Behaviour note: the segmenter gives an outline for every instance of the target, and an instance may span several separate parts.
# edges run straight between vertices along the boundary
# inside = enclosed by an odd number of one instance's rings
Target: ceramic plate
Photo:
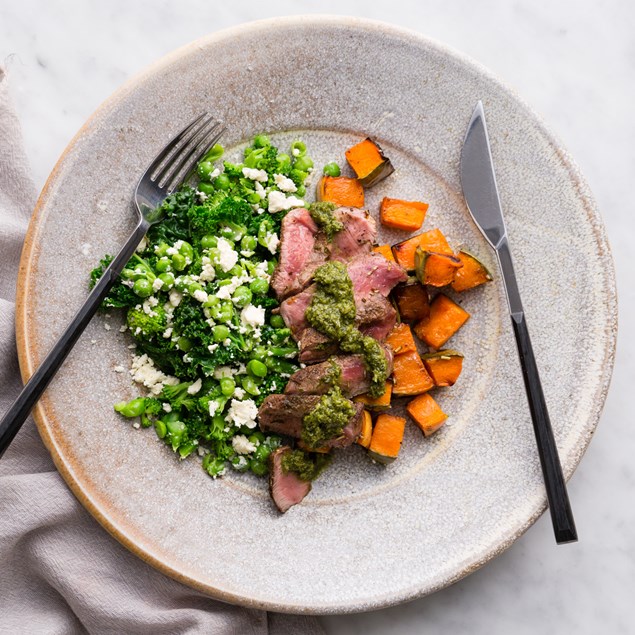
[[[86,296],[88,274],[104,253],[115,253],[133,227],[132,195],[138,177],[165,142],[203,109],[216,113],[229,127],[223,143],[234,153],[255,133],[266,131],[281,145],[300,136],[318,167],[333,159],[344,165],[343,149],[369,134],[378,139],[397,168],[394,175],[368,193],[368,206],[374,213],[383,195],[430,202],[425,228],[442,227],[453,245],[466,244],[496,271],[492,255],[471,222],[460,192],[458,165],[463,137],[476,100],[484,101],[499,185],[536,354],[566,477],[572,474],[594,432],[609,384],[616,333],[616,301],[612,261],[602,223],[587,185],[563,148],[515,95],[477,64],[417,34],[375,22],[316,16],[262,21],[214,34],[170,55],[127,84],[97,111],[69,145],[44,188],[31,224],[22,260],[17,333],[24,377],[33,370]],[[370,463],[360,447],[340,455],[303,504],[280,516],[272,507],[264,481],[235,473],[213,482],[194,460],[179,462],[151,431],[137,430],[113,414],[112,403],[138,394],[127,375],[112,370],[129,362],[128,339],[116,314],[95,318],[35,411],[40,432],[60,471],[78,498],[109,532],[139,556],[167,574],[223,600],[280,611],[330,613],[375,609],[423,595],[454,582],[505,549],[535,521],[545,508],[545,493],[500,277],[494,283],[461,298],[473,317],[451,344],[465,354],[464,373],[455,387],[436,393],[450,420],[440,432],[428,440],[410,423],[399,459],[388,468]]]

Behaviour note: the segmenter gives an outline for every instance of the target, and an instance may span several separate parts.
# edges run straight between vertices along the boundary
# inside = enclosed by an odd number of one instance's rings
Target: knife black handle
[[[524,313],[516,313],[511,315],[527,395],[542,468],[556,542],[562,544],[577,541],[577,534],[555,441],[528,330]]]

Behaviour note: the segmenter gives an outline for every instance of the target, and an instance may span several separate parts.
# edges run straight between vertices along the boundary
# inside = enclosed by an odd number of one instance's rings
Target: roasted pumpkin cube
[[[472,254],[466,251],[462,250],[456,255],[462,262],[463,266],[455,271],[453,280],[451,286],[454,291],[461,292],[477,287],[492,280],[492,275],[482,262]]]
[[[399,396],[410,396],[423,393],[434,387],[434,383],[432,379],[429,375],[418,352],[413,351],[394,356],[393,367],[393,394]]]
[[[396,325],[386,339],[386,343],[391,347],[395,355],[399,355],[408,352],[416,351],[417,349],[411,329],[409,325],[403,322]]]
[[[371,187],[379,182],[394,172],[394,169],[390,161],[384,154],[379,144],[370,138],[366,138],[346,151],[345,154],[347,160],[360,182],[366,187]]]
[[[415,231],[420,229],[424,221],[429,205],[423,202],[408,201],[386,197],[382,199],[380,206],[380,222],[387,227],[409,231]]]
[[[429,300],[428,291],[417,280],[399,285],[394,288],[392,292],[399,314],[401,321],[410,323],[418,322],[429,316]]]
[[[378,417],[374,427],[369,448],[369,456],[376,461],[386,464],[393,462],[397,457],[399,453],[403,439],[405,429],[406,419],[388,414],[381,414]]]
[[[318,201],[331,202],[338,206],[362,208],[364,205],[364,191],[361,182],[355,178],[341,177],[334,177],[323,175],[318,183],[317,194]]]
[[[364,410],[363,413],[361,433],[356,442],[358,444],[367,449],[370,445],[372,434],[373,427],[372,422],[372,418],[371,414],[368,410]]]
[[[415,271],[415,255],[417,247],[427,251],[444,254],[454,254],[445,237],[439,229],[433,229],[414,236],[393,246],[392,250],[395,257],[396,262],[408,271]]]
[[[415,253],[415,268],[417,279],[423,284],[438,287],[449,285],[454,279],[457,269],[463,268],[463,263],[455,255],[438,253],[423,250],[418,246]]]
[[[354,401],[362,403],[365,405],[366,409],[373,411],[384,411],[390,409],[391,405],[391,400],[393,385],[391,382],[386,382],[384,394],[382,396],[375,398],[365,394],[354,397]]]
[[[438,349],[442,347],[465,323],[469,319],[470,314],[444,294],[438,294],[433,300],[430,305],[430,315],[425,319],[414,326],[415,333],[420,339],[433,348]]]
[[[395,259],[393,255],[391,246],[387,244],[383,245],[378,245],[373,247],[373,251],[382,255],[388,260],[395,263]]]
[[[448,417],[442,410],[438,404],[430,394],[422,394],[409,402],[406,407],[408,413],[419,428],[421,429],[425,436],[429,436],[440,428]]]
[[[427,371],[432,378],[436,386],[441,387],[454,385],[462,371],[463,359],[463,355],[455,350],[445,349],[436,352],[423,355],[422,359]]]

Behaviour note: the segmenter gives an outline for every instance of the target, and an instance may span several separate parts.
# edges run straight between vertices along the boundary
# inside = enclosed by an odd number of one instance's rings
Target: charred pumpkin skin
[[[386,197],[381,200],[380,209],[380,221],[384,226],[411,232],[419,230],[423,223],[429,206],[427,203],[416,201],[408,201]]]
[[[461,292],[471,289],[491,281],[493,278],[490,272],[478,258],[465,250],[461,250],[457,255],[463,266],[455,271],[451,286],[454,291]]]
[[[373,427],[372,422],[372,418],[371,414],[368,410],[364,410],[363,415],[361,433],[356,442],[358,444],[365,448],[369,447],[371,442]]]
[[[407,412],[426,437],[434,433],[443,425],[448,416],[442,410],[438,404],[429,393],[421,395],[410,401],[406,407]]]
[[[393,289],[393,296],[400,318],[402,322],[413,323],[421,321],[428,317],[430,310],[430,304],[428,292],[417,280],[399,285]]]
[[[359,395],[353,398],[353,401],[363,403],[366,409],[375,412],[380,412],[385,411],[391,408],[391,402],[393,386],[392,382],[386,382],[384,394],[377,398],[370,397],[368,394]]]
[[[440,293],[433,300],[430,305],[430,316],[414,326],[415,334],[423,341],[434,349],[440,349],[465,323],[470,318],[470,314],[444,294]]]
[[[319,202],[331,202],[338,206],[361,208],[364,206],[364,191],[362,185],[358,179],[343,177],[333,177],[325,175],[321,177],[317,189],[317,198]]]
[[[422,284],[431,286],[440,287],[446,286],[452,283],[458,270],[463,267],[462,261],[456,256],[449,254],[443,254],[427,251],[418,246],[415,253],[415,269],[417,278]]]
[[[403,439],[405,429],[406,419],[388,414],[382,414],[378,416],[372,435],[371,442],[369,448],[369,456],[376,461],[385,464],[392,463],[397,457],[399,453]]]
[[[437,387],[442,387],[451,386],[455,384],[462,371],[463,359],[463,355],[457,351],[450,349],[445,349],[436,352],[423,355],[422,359],[426,369]]]
[[[378,183],[394,172],[394,168],[391,163],[390,159],[385,156],[379,144],[370,138],[367,138],[345,151],[345,155],[349,164],[364,187],[370,188]]]
[[[441,231],[437,228],[422,233],[412,237],[393,246],[393,252],[396,262],[402,266],[407,271],[415,271],[415,255],[417,247],[427,251],[443,254],[454,254],[445,237]]]

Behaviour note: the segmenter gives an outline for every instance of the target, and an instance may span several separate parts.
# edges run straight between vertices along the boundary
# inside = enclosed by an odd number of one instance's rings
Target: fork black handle
[[[32,409],[94,315],[149,228],[147,221],[142,220],[117,255],[106,269],[68,326],[32,376],[0,422],[0,458],[11,443]]]
[[[559,544],[577,541],[577,533],[548,412],[524,314],[523,312],[511,315],[527,395],[541,464],[556,541]]]

